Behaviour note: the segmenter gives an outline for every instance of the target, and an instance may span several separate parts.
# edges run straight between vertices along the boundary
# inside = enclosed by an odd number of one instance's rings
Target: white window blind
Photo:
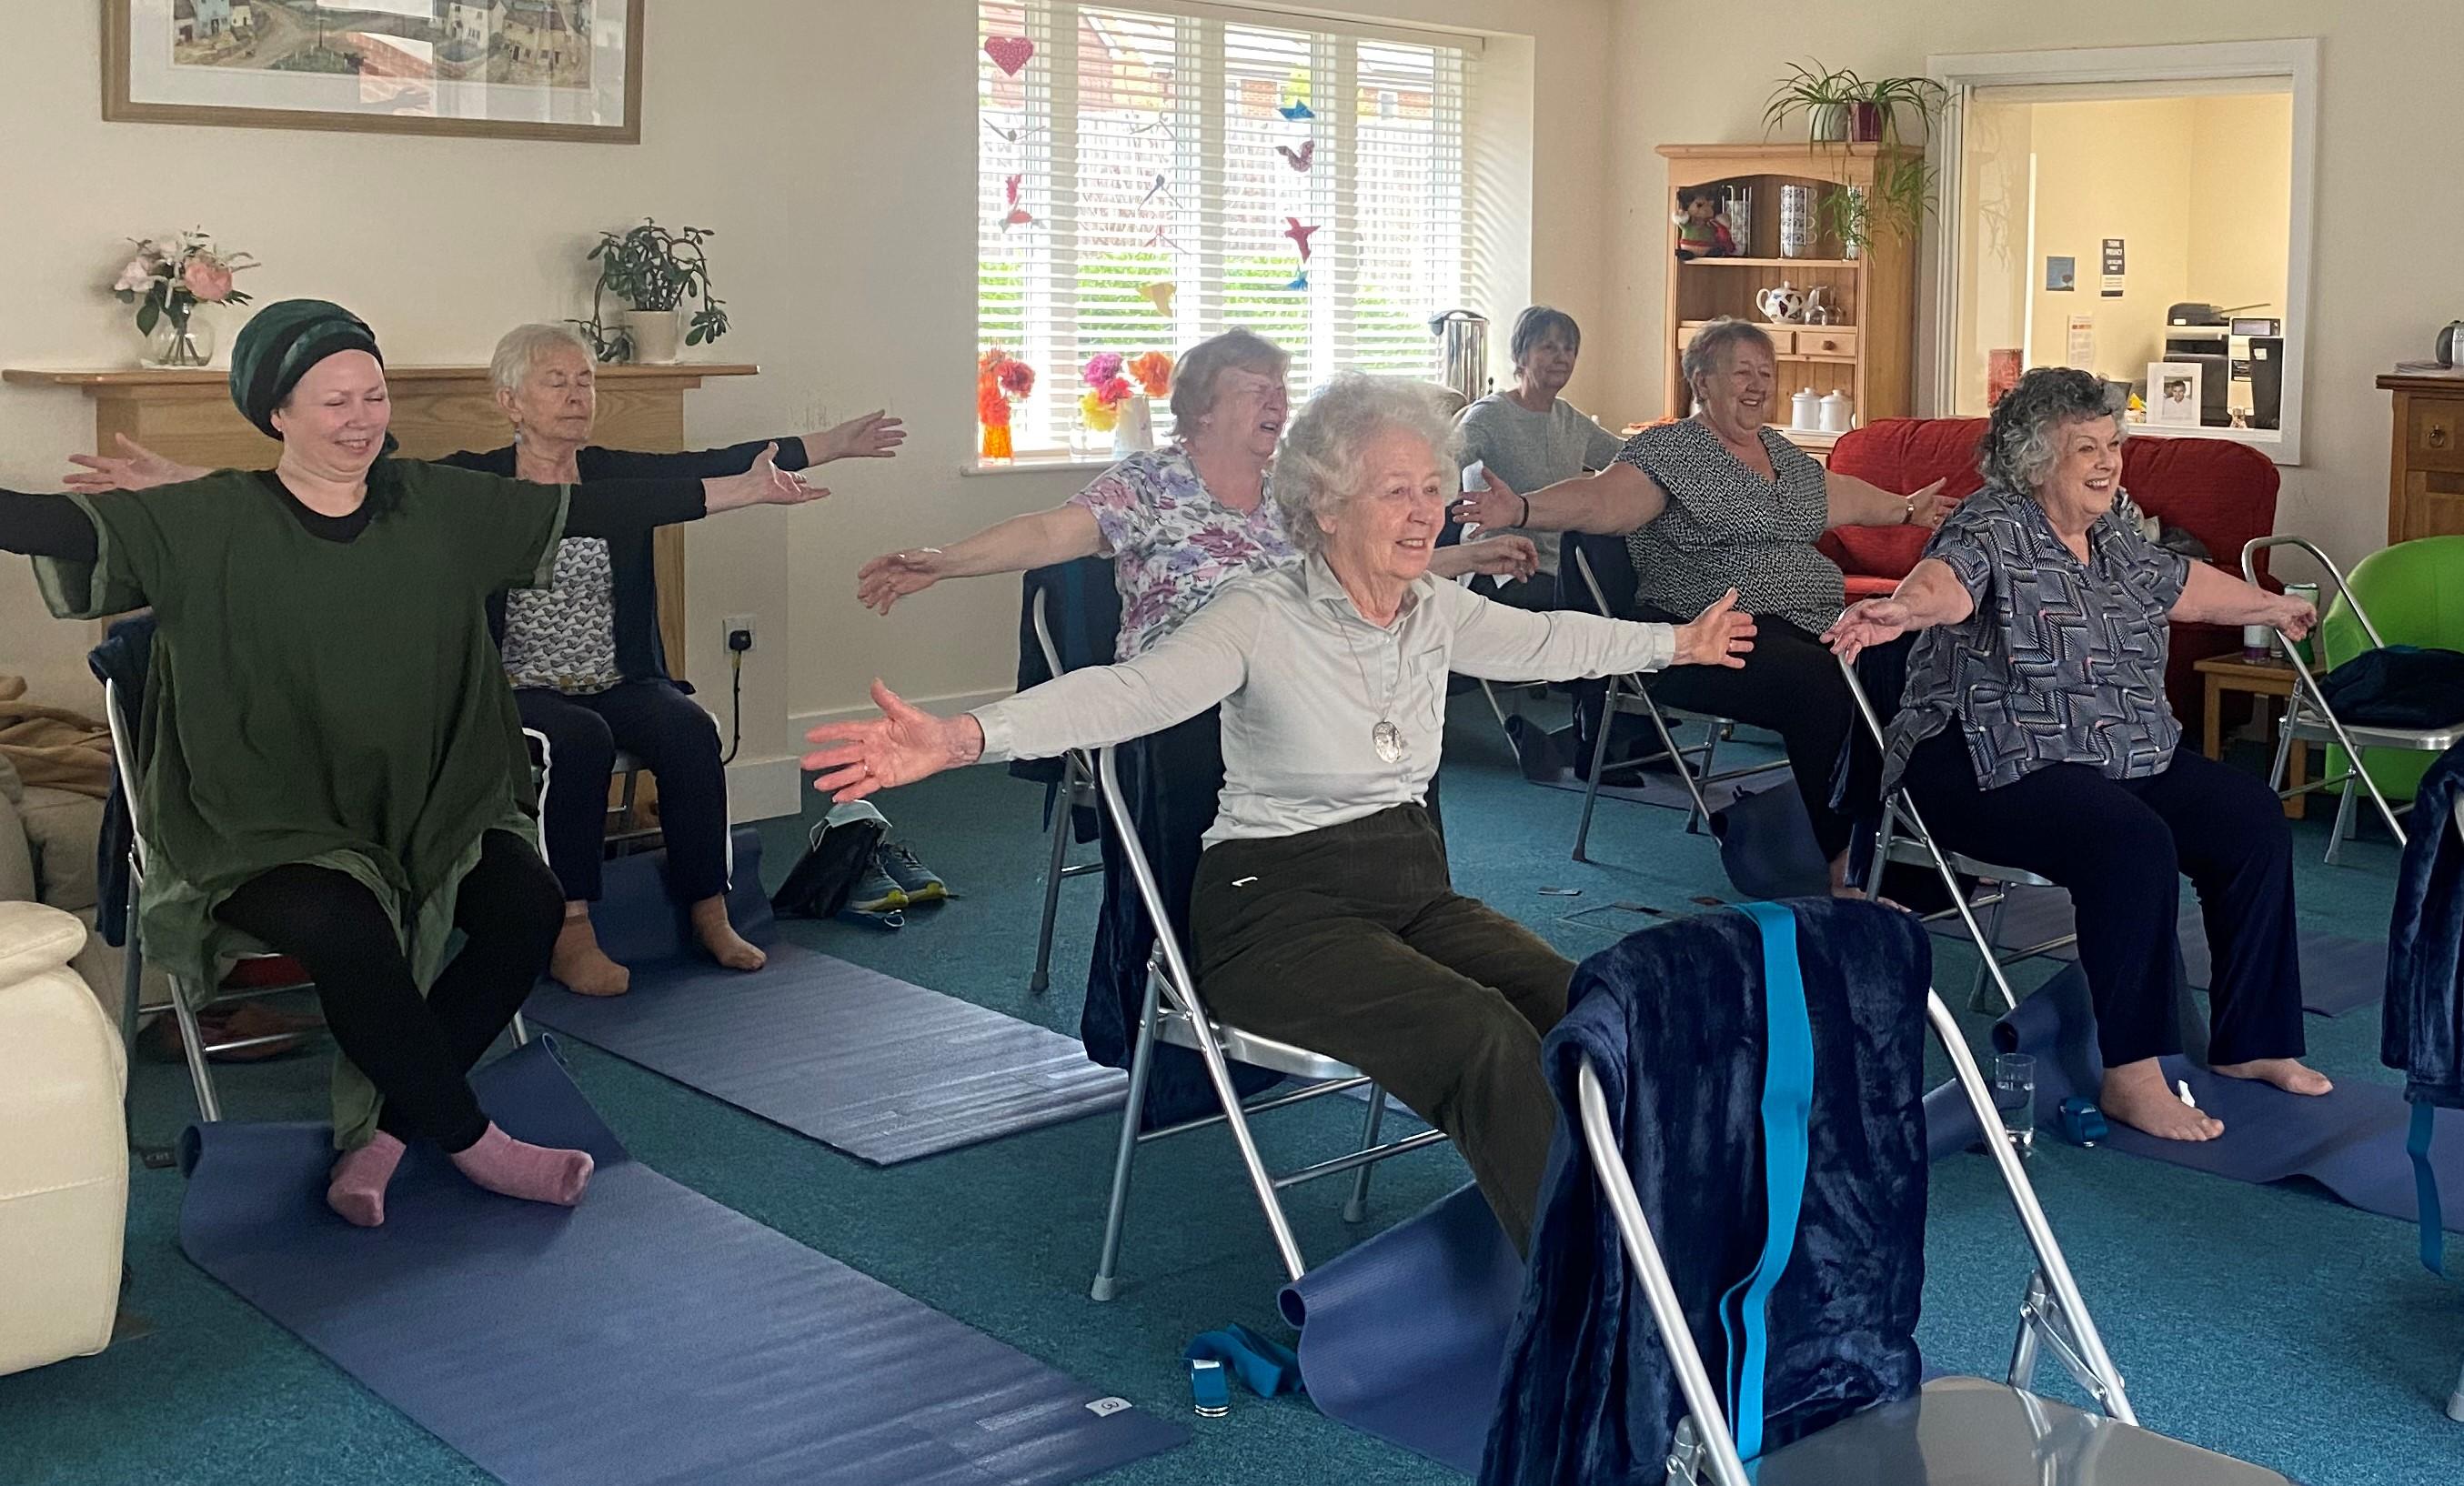
[[[979,351],[999,347],[1036,368],[1037,392],[1013,411],[1013,440],[1020,453],[1064,448],[1077,424],[1082,364],[1097,352],[1173,352],[1234,325],[1269,337],[1289,351],[1296,397],[1346,369],[1434,378],[1441,368],[1427,320],[1465,299],[1464,100],[1476,42],[1210,6],[1111,5],[1055,0],[979,0]],[[1011,73],[1020,37],[1033,54]]]

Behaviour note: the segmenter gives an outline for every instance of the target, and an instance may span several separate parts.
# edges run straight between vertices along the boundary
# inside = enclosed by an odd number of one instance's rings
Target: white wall
[[[2033,111],[2035,258],[2029,266],[2034,351],[2038,362],[2066,364],[2067,320],[2074,315],[2094,318],[2094,357],[2087,368],[2114,381],[2140,382],[2149,362],[2162,359],[2166,312],[2172,303],[2192,297],[2191,273],[2194,99],[2176,98],[2038,104]],[[2119,298],[2101,297],[2101,242],[2111,236],[2125,242],[2124,294]],[[2076,260],[2076,288],[2068,293],[2046,291],[2042,260],[2049,254]],[[2265,297],[2281,299],[2280,288]]]
[[[2464,194],[2441,186],[2464,157],[2442,101],[2453,95],[2453,59],[2464,53],[2464,8],[2450,0],[2381,0],[2323,7],[2313,0],[2189,0],[2095,10],[1959,0],[1911,0],[1888,8],[1825,0],[1760,0],[1752,5],[1705,6],[1670,0],[1615,0],[1610,170],[1618,183],[1603,330],[1586,341],[1589,358],[1614,352],[1605,403],[1621,411],[1659,405],[1665,263],[1665,172],[1652,148],[1660,142],[1758,138],[1769,81],[1807,54],[1869,76],[1923,74],[1928,54],[2322,36],[2318,208],[2303,468],[2284,470],[2277,527],[2317,535],[2343,559],[2384,544],[2389,402],[2371,382],[2397,360],[2427,356],[2432,328],[2456,315],[2455,244],[2464,238]]]
[[[745,670],[746,759],[773,759],[759,793],[773,798],[797,718],[858,708],[874,674],[918,699],[1004,691],[1014,671],[1015,582],[948,584],[879,620],[854,603],[853,573],[864,558],[892,547],[957,536],[994,519],[1063,500],[1085,476],[1045,472],[959,479],[972,447],[975,118],[974,0],[707,0],[649,7],[642,145],[629,147],[101,123],[99,6],[48,0],[11,6],[11,40],[0,52],[0,195],[12,224],[11,308],[0,323],[0,366],[128,365],[135,350],[124,308],[100,291],[129,238],[200,223],[267,262],[243,281],[261,299],[311,294],[341,300],[370,319],[396,363],[479,361],[506,325],[576,312],[585,300],[581,254],[597,229],[647,214],[716,229],[714,264],[737,329],[711,355],[762,363],[759,379],[715,382],[688,397],[690,437],[715,444],[890,405],[914,431],[898,460],[828,470],[836,496],[813,509],[733,514],[689,535],[690,667],[704,680],[722,676],[720,615],[756,612],[761,639]],[[1521,98],[1483,98],[1482,111],[1530,109],[1537,143],[1528,220],[1483,223],[1491,259],[1587,322],[1598,317],[1608,212],[1620,196],[1605,167],[1609,0],[1526,0],[1507,12],[1483,0],[1331,0],[1309,8],[1462,30],[1510,30],[1490,81]],[[55,489],[66,455],[92,443],[91,410],[77,395],[11,387],[0,392],[0,486]],[[0,564],[0,670],[25,670],[52,696],[83,689],[84,628],[45,619],[23,562]],[[1520,303],[1483,307],[1503,321]]]

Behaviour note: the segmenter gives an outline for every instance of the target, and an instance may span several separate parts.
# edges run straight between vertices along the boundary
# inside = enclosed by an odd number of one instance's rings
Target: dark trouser
[[[327,1024],[338,1044],[385,1098],[379,1127],[404,1141],[424,1137],[453,1153],[478,1141],[488,1124],[466,1079],[470,1070],[512,1019],[547,967],[563,912],[556,883],[530,844],[504,831],[488,832],[480,859],[459,885],[453,920],[467,939],[423,999],[391,922],[379,901],[353,878],[333,869],[294,863],[272,869],[235,889],[217,909],[219,919],[299,962],[318,988]]]
[[[1859,777],[1878,765],[1868,733],[1859,721],[1837,659],[1817,638],[1783,619],[1757,615],[1754,647],[1741,669],[1704,666],[1674,667],[1651,678],[1651,696],[1662,706],[1727,718],[1779,732],[1824,861],[1836,860],[1849,844],[1854,820],[1829,804],[1842,746],[1854,740],[1861,764]],[[1641,619],[1683,624],[1691,620],[1643,606]]]
[[[1979,790],[1968,748],[1956,732],[1947,729],[1916,747],[1904,781],[1926,825],[1944,847],[1989,862],[2035,872],[2069,890],[2075,904],[2080,963],[2090,985],[2103,1062],[2110,1067],[2182,1050],[2177,1016],[2179,878],[2187,873],[2197,892],[2212,954],[2210,1061],[2225,1063],[2300,1056],[2305,1047],[2293,888],[2292,843],[2277,798],[2259,778],[2179,749],[2164,773],[2118,781],[2086,765],[2045,766],[2003,786]]]
[[[726,892],[727,798],[716,726],[708,713],[669,681],[626,682],[602,693],[569,694],[543,688],[522,688],[516,695],[523,725],[546,735],[552,748],[552,774],[543,814],[548,856],[567,901],[597,901],[601,896],[608,781],[618,749],[636,755],[657,779],[661,827],[668,847],[670,894],[687,905]]]
[[[1453,1140],[1518,1250],[1528,1245],[1557,1107],[1540,1072],[1539,1038],[1563,1016],[1573,965],[1524,927],[1452,889],[1441,838],[1424,809],[1408,804],[1345,824],[1281,839],[1223,842],[1205,850],[1191,905],[1200,991],[1214,1014],[1241,1027],[1353,1063]]]

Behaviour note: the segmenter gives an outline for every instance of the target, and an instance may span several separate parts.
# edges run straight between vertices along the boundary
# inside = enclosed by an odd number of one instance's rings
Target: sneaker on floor
[[[920,861],[909,847],[890,842],[877,849],[875,863],[903,892],[908,907],[942,902],[953,896],[942,880]]]
[[[903,887],[888,871],[881,852],[877,850],[871,854],[859,873],[843,907],[844,910],[865,915],[876,915],[895,912],[908,907],[911,900]]]

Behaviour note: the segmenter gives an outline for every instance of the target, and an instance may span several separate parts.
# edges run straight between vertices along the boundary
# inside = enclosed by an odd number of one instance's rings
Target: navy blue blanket
[[[2464,843],[2453,817],[2457,800],[2464,796],[2464,749],[2451,750],[2429,768],[2417,787],[2409,843],[2402,858],[2390,929],[2382,1044],[2383,1062],[2408,1075],[2407,1097],[2415,1102],[2464,1109]]]
[[[1579,1137],[1575,1072],[1587,1057],[1597,1071],[1629,1169],[1712,1377],[1727,1370],[1718,1299],[1756,1266],[1765,1239],[1761,1105],[1766,1035],[1762,937],[1746,914],[1715,913],[1635,934],[1583,963],[1573,982],[1572,1010],[1544,1044],[1544,1067],[1564,1111],[1549,1164],[1523,1304],[1511,1335],[1481,1480],[1487,1486],[1656,1480],[1685,1406]],[[1764,1448],[1774,1449],[1868,1406],[1912,1395],[1920,1380],[1914,1331],[1921,1301],[1926,1180],[1922,1112],[1923,1042],[1930,962],[1926,936],[1913,917],[1866,903],[1793,900],[1814,1059],[1811,1153],[1796,1244],[1769,1301]]]

